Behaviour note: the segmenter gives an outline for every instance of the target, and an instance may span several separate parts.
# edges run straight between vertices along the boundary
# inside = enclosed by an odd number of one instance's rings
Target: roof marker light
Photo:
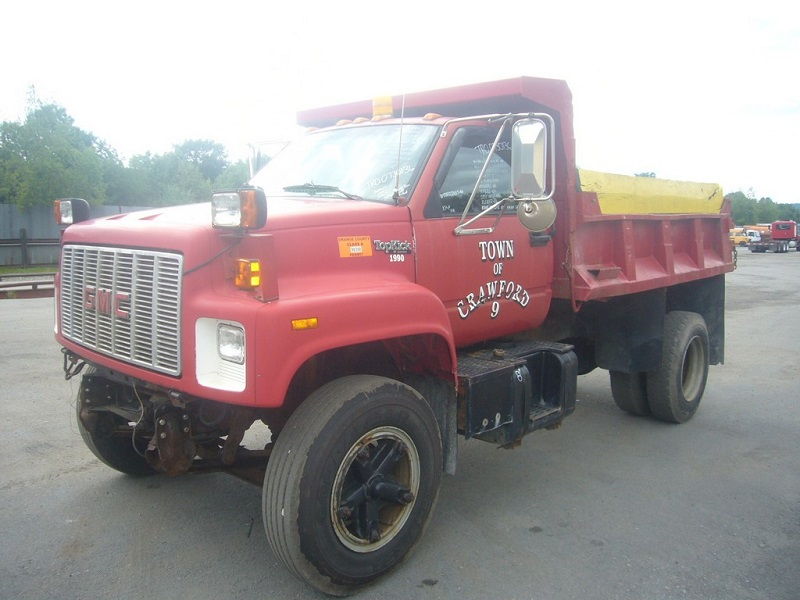
[[[383,96],[379,97],[373,98],[372,105],[373,120],[378,120],[384,118],[391,118],[393,115],[393,100],[391,96]]]

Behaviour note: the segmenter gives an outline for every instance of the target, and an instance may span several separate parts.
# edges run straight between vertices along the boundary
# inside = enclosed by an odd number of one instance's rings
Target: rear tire
[[[426,401],[412,387],[384,377],[359,375],[346,377],[330,382],[310,395],[290,417],[276,442],[266,470],[263,492],[263,516],[267,538],[274,552],[295,575],[324,593],[343,597],[391,570],[405,557],[421,535],[437,498],[442,469],[442,444],[435,416]]]
[[[661,365],[658,369],[647,374],[647,396],[650,409],[654,417],[667,422],[682,423],[690,420],[697,410],[704,391],[707,379],[709,362],[709,344],[707,327],[703,318],[697,313],[678,311],[666,313],[664,322]]]
[[[629,373],[617,371],[609,371],[612,394],[615,402],[620,409],[630,414],[637,416],[646,416],[650,415],[650,410],[647,398],[646,382],[645,373],[641,372]]]

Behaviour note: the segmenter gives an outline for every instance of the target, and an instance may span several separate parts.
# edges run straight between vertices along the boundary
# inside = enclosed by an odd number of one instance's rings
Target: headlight
[[[219,356],[224,360],[243,365],[245,357],[245,335],[244,330],[240,327],[229,324],[219,323],[217,330],[217,343]]]
[[[264,226],[266,222],[267,211],[266,198],[262,189],[247,187],[234,191],[216,193],[212,195],[212,223],[215,228],[256,229]]]
[[[239,227],[241,222],[241,204],[238,194],[234,193],[220,193],[212,195],[212,223],[214,227]]]

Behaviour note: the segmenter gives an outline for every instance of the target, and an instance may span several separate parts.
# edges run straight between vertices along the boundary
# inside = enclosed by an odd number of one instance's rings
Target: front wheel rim
[[[403,430],[389,426],[382,426],[371,430],[360,437],[345,455],[338,468],[331,493],[330,516],[334,531],[341,543],[350,550],[361,553],[373,552],[384,546],[397,536],[403,528],[415,506],[420,486],[420,459],[416,446],[410,436]]]

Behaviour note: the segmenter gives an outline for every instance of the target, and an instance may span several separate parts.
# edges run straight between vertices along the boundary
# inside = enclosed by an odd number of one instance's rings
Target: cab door
[[[433,291],[446,307],[457,345],[461,346],[533,328],[542,323],[549,309],[553,268],[552,242],[547,234],[532,235],[518,220],[514,204],[508,202],[504,211],[497,210],[479,219],[469,229],[494,228],[490,233],[455,232],[484,164],[489,161],[469,214],[473,216],[511,193],[511,144],[508,132],[499,140],[495,153],[490,153],[500,125],[476,121],[448,130],[448,147],[441,157],[421,218],[415,218],[417,282]]]

